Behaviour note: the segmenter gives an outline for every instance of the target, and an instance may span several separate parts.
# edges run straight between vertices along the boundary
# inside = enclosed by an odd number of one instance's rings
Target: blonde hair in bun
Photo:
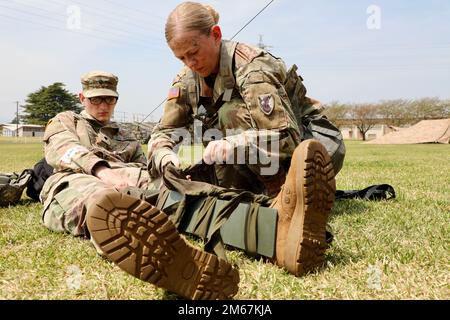
[[[184,31],[198,31],[203,34],[209,35],[212,27],[218,24],[220,18],[219,14],[212,6],[195,2],[183,2],[176,7],[168,16],[165,27],[165,35],[167,43],[171,42],[177,32]]]
[[[206,4],[203,4],[203,5],[213,18],[215,24],[218,24],[220,17],[219,13],[210,5]]]

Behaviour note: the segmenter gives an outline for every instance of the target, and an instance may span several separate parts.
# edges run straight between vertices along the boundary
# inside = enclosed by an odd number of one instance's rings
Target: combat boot
[[[97,250],[101,250],[104,256],[129,274],[188,299],[230,299],[238,292],[239,273],[232,265],[216,256],[198,249],[189,244],[178,232],[174,224],[169,220],[167,215],[145,201],[116,191],[105,190],[95,195],[96,202],[90,201],[87,205],[86,223],[92,239],[96,246]]]
[[[327,220],[334,202],[336,185],[331,160],[324,146],[316,140],[309,139],[302,142],[295,150],[292,157],[290,167],[285,182],[271,207],[277,209],[278,216],[275,263],[295,275],[300,276],[323,264],[325,251],[327,247],[325,236]]]

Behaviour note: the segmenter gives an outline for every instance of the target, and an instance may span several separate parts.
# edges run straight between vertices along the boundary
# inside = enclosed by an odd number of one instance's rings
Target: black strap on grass
[[[349,199],[359,199],[375,201],[376,200],[387,200],[394,199],[396,196],[394,188],[388,184],[380,184],[378,185],[373,185],[361,190],[336,190],[335,197],[336,200]]]

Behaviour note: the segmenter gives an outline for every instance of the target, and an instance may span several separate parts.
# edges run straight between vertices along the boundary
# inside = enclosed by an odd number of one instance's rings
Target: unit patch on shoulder
[[[270,94],[264,94],[266,95],[262,95],[258,96],[258,100],[260,108],[264,114],[269,115],[273,112],[274,108],[274,99],[272,95]]]
[[[170,100],[178,98],[180,95],[180,88],[178,87],[172,87],[169,89],[168,98],[166,99]]]

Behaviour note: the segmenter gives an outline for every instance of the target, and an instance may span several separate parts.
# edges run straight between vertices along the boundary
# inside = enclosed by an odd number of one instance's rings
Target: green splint
[[[275,250],[277,219],[277,212],[275,209],[266,207],[259,207],[256,213],[252,215],[250,211],[251,207],[250,203],[240,203],[220,229],[220,233],[224,244],[246,251],[247,253],[259,255],[272,258],[275,254]],[[183,222],[179,227],[180,231],[198,236],[204,238],[206,234],[198,234],[194,231],[199,223],[198,221],[200,210],[203,204],[204,198],[199,198],[187,207],[187,209],[183,216]],[[183,199],[182,195],[175,191],[171,191],[162,205],[162,210],[169,207],[174,206]],[[219,211],[227,201],[225,200],[217,200],[214,209],[213,214],[203,219],[209,219],[200,223],[210,226],[215,219]]]

